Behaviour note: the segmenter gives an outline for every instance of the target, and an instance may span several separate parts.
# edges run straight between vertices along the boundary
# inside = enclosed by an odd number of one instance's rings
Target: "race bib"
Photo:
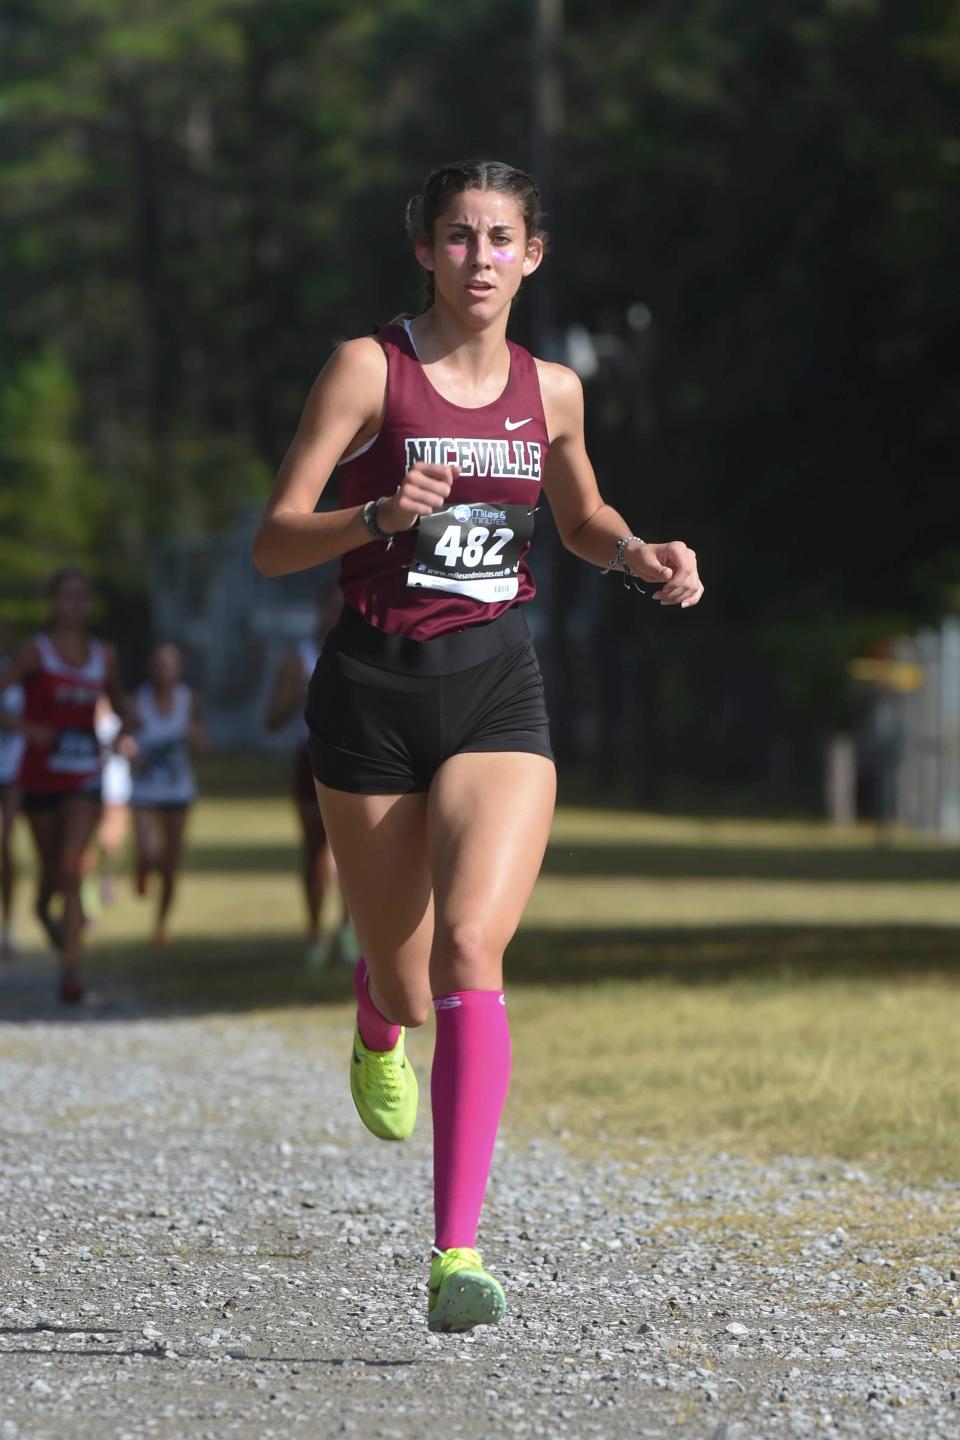
[[[99,746],[95,733],[91,730],[64,729],[58,732],[54,746],[47,760],[47,768],[53,772],[62,774],[83,775],[94,772],[99,768],[100,758]]]
[[[414,557],[407,574],[407,587],[434,589],[465,596],[483,603],[511,600],[518,594],[521,551],[533,536],[534,518],[532,507],[525,505],[491,506],[484,503],[458,504],[419,520]]]
[[[185,780],[187,771],[187,756],[183,741],[175,740],[151,747],[143,752],[140,764],[140,778],[142,782],[157,787],[174,789]]]

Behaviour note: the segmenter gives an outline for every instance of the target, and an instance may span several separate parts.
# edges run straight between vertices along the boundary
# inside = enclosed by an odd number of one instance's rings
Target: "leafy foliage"
[[[590,442],[605,491],[644,533],[685,534],[705,556],[710,611],[697,619],[705,653],[738,634],[759,664],[766,644],[757,627],[808,627],[812,644],[826,616],[927,616],[955,596],[959,538],[953,484],[960,398],[953,349],[960,313],[952,250],[960,224],[960,134],[956,126],[960,25],[950,0],[774,0],[770,3],[567,0],[562,57],[566,116],[557,146],[550,261],[559,329],[576,323],[605,338],[599,374],[589,385]],[[336,341],[416,303],[417,277],[402,232],[403,203],[428,166],[458,153],[490,153],[532,163],[530,9],[508,0],[442,7],[425,0],[97,0],[12,0],[0,22],[0,378],[7,551],[23,547],[3,572],[9,590],[66,548],[91,555],[107,582],[128,596],[143,588],[153,536],[215,527],[266,488],[314,375]],[[55,470],[64,502],[51,529],[46,498],[29,517],[25,497],[51,495]],[[39,460],[31,429],[60,444],[63,464]],[[536,340],[527,295],[516,312],[517,339]],[[607,614],[615,635],[634,623],[618,597]]]
[[[74,438],[79,404],[76,385],[64,356],[50,349],[25,362],[0,392],[0,429],[4,459],[4,483],[0,491],[0,567],[9,590],[21,604],[7,606],[7,615],[36,611],[43,580],[51,570],[68,558],[89,560],[103,506],[102,496],[83,446]]]

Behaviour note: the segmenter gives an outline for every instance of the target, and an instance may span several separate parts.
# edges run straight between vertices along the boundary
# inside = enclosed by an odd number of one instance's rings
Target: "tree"
[[[77,436],[78,393],[69,367],[62,354],[52,348],[27,360],[0,392],[0,427],[5,480],[0,492],[0,604],[5,619],[35,618],[40,614],[42,582],[56,566],[67,561],[89,563],[93,555],[98,521],[102,512],[102,498],[84,448]]]

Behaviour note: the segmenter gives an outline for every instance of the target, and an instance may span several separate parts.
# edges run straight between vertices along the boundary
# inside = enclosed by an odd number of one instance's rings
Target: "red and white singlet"
[[[88,659],[82,667],[74,666],[61,657],[46,634],[41,633],[34,638],[40,664],[38,672],[24,679],[24,719],[31,724],[48,728],[55,734],[49,747],[27,742],[21,762],[18,783],[24,790],[52,793],[88,790],[98,788],[101,767],[100,750],[94,724],[94,711],[97,699],[104,692],[106,681],[106,661],[103,645],[90,638]]]
[[[535,583],[526,562],[549,442],[535,360],[525,349],[509,341],[510,363],[507,385],[497,400],[479,409],[459,406],[441,396],[426,377],[406,325],[378,326],[377,335],[386,355],[388,371],[384,420],[378,435],[339,464],[340,503],[346,508],[394,493],[406,472],[418,461],[460,467],[444,510],[397,534],[393,544],[374,542],[344,554],[339,582],[347,604],[380,630],[424,640],[489,621],[534,595]]]

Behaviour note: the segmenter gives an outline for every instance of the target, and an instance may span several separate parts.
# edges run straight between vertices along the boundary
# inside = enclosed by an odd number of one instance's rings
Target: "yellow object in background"
[[[922,667],[912,662],[891,659],[863,657],[852,660],[849,664],[848,671],[852,679],[864,683],[875,684],[891,690],[902,692],[911,692],[920,688],[924,680],[924,673]]]

